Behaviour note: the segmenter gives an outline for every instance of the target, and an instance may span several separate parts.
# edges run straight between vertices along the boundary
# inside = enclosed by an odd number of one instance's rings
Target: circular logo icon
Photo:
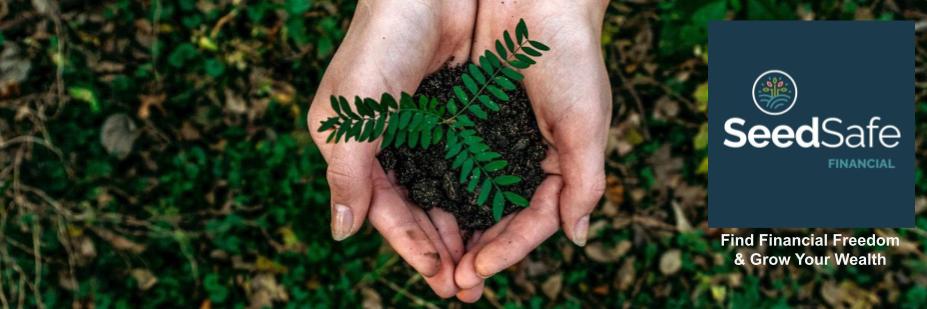
[[[786,72],[779,70],[769,70],[759,75],[755,81],[752,90],[752,97],[755,104],[759,110],[769,115],[780,115],[786,113],[795,105],[798,95],[798,90],[797,85],[792,77]]]

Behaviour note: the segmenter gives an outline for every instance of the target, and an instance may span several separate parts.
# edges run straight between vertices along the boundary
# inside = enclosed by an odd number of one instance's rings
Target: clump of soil
[[[459,171],[451,167],[451,161],[444,159],[444,140],[439,145],[433,145],[428,149],[403,147],[399,148],[388,148],[381,152],[378,158],[385,169],[394,171],[398,182],[408,190],[408,198],[423,209],[438,207],[454,214],[460,228],[465,231],[482,230],[494,224],[490,201],[480,206],[476,202],[479,192],[479,186],[472,194],[466,190],[466,184],[459,183]],[[483,137],[492,150],[498,152],[509,163],[506,168],[495,175],[502,173],[519,176],[523,179],[519,184],[507,187],[506,190],[517,192],[529,200],[545,176],[540,164],[546,154],[546,146],[539,131],[532,108],[523,88],[519,87],[509,94],[510,102],[499,102],[502,107],[500,111],[490,112],[487,120],[473,118],[479,136]],[[453,86],[460,85],[465,66],[445,68],[427,77],[415,93],[438,98],[442,103],[453,97]],[[508,214],[522,207],[508,203],[503,214]]]

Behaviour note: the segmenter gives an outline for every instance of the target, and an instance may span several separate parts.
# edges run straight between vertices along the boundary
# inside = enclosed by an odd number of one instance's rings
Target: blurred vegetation
[[[351,19],[354,2],[289,0],[158,0],[152,1],[0,0],[0,307],[211,307],[447,306],[407,267],[369,227],[343,243],[331,241],[325,165],[306,132],[305,113],[318,81]],[[920,0],[828,0],[803,3],[789,0],[638,0],[611,2],[602,37],[615,96],[615,113],[609,146],[608,193],[592,219],[593,237],[585,248],[574,247],[559,232],[523,262],[489,280],[480,307],[683,306],[779,307],[801,305],[927,307],[927,211],[924,134],[927,130],[926,5]],[[729,263],[735,251],[718,245],[719,230],[706,228],[707,67],[706,21],[718,19],[909,19],[918,21],[916,35],[917,229],[876,229],[874,233],[902,236],[902,247],[877,249],[889,256],[890,267],[736,267]],[[755,249],[782,253],[789,250]]]

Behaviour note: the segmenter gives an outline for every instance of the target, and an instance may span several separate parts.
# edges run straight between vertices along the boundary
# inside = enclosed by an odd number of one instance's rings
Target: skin
[[[475,302],[481,297],[485,279],[518,262],[561,227],[569,238],[582,247],[587,240],[588,217],[605,190],[604,152],[611,111],[610,86],[599,44],[602,22],[607,1],[570,1],[566,0],[530,1],[442,1],[378,0],[360,2],[347,35],[335,55],[320,85],[308,115],[311,134],[329,165],[327,174],[332,194],[333,238],[341,240],[357,232],[366,217],[401,257],[425,278],[434,291],[441,297],[457,296],[463,302]],[[454,65],[469,57],[474,60],[507,30],[514,29],[520,17],[525,19],[532,39],[541,41],[552,48],[534,66],[521,72],[525,75],[524,84],[543,136],[550,146],[542,167],[548,175],[531,200],[529,207],[506,217],[486,231],[476,232],[468,244],[464,244],[454,216],[437,208],[427,212],[411,204],[391,176],[386,174],[375,158],[380,143],[325,143],[328,132],[317,132],[312,127],[334,114],[327,101],[330,94],[379,98],[380,93],[413,92],[425,76],[439,69],[450,59]]]

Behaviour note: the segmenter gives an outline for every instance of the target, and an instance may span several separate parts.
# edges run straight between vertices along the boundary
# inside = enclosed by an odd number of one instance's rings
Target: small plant
[[[492,214],[497,221],[501,218],[506,201],[524,207],[528,205],[528,199],[514,192],[506,191],[505,187],[520,183],[521,177],[503,173],[509,163],[498,153],[492,150],[477,133],[471,116],[483,120],[487,119],[489,112],[496,112],[505,106],[498,102],[508,102],[510,98],[506,91],[516,90],[515,82],[523,80],[523,76],[512,68],[525,69],[536,63],[532,57],[539,57],[550,48],[538,41],[530,40],[524,20],[520,20],[515,29],[515,40],[507,30],[503,34],[503,39],[495,41],[495,53],[487,49],[479,59],[479,64],[469,64],[466,73],[462,73],[462,85],[453,86],[454,97],[445,102],[422,95],[415,97],[403,92],[398,101],[388,93],[383,93],[379,101],[369,98],[353,97],[353,108],[346,97],[330,96],[331,106],[338,115],[322,121],[318,132],[331,131],[326,142],[357,141],[370,143],[383,136],[381,148],[406,146],[428,148],[444,141],[445,159],[452,160],[452,168],[459,170],[459,182],[466,185],[467,190],[472,193],[479,187],[477,203],[483,206],[492,196]]]

